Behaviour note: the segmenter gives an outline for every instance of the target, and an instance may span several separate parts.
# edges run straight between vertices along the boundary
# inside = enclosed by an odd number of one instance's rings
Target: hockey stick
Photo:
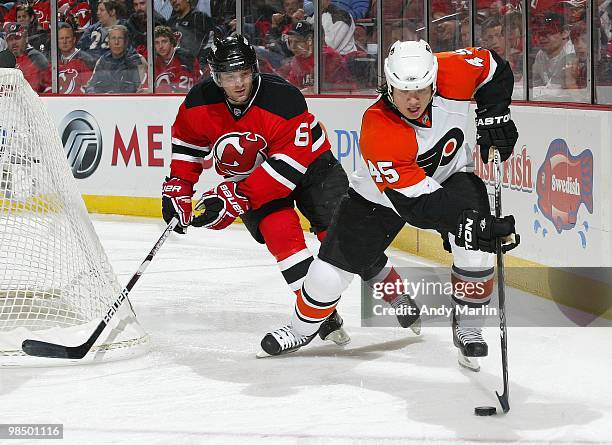
[[[173,218],[138,269],[123,289],[120,295],[115,302],[111,305],[106,314],[86,342],[77,346],[68,346],[41,341],[28,339],[24,340],[22,344],[22,350],[28,355],[33,356],[53,358],[76,359],[82,359],[90,350],[121,305],[127,298],[129,293],[135,284],[144,272],[160,248],[178,223],[178,218]]]
[[[497,272],[498,278],[498,291],[501,347],[503,382],[503,392],[501,395],[496,391],[497,397],[504,413],[508,412],[510,408],[509,403],[508,369],[507,348],[507,334],[505,310],[505,283],[504,262],[502,246],[502,239],[498,237],[496,241]],[[499,152],[495,147],[491,147],[489,155],[489,159],[493,158],[494,166],[494,178],[495,216],[500,219],[502,214],[501,193],[501,161]]]

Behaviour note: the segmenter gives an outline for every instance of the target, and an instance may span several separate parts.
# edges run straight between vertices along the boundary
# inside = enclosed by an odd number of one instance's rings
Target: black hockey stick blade
[[[22,349],[27,355],[40,357],[70,359],[82,359],[89,351],[106,326],[106,321],[101,321],[94,332],[86,342],[81,345],[71,347],[42,341],[27,339],[22,342]]]
[[[105,316],[85,343],[75,346],[68,346],[30,339],[27,339],[22,342],[22,351],[28,355],[40,357],[70,359],[82,359],[91,349],[93,345],[101,334],[121,305],[128,297],[129,293],[140,277],[144,272],[159,249],[174,229],[178,223],[178,218],[173,218],[138,269],[121,293],[117,300],[110,306]]]
[[[505,391],[501,396],[496,390],[496,394],[499,401],[501,407],[504,413],[507,413],[510,409],[508,398]]]

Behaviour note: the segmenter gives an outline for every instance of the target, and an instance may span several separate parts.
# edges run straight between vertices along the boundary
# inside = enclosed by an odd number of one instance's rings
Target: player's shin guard
[[[485,319],[484,310],[490,301],[493,284],[493,268],[481,269],[463,269],[453,265],[451,279],[454,291],[453,300],[453,317],[452,328],[454,345],[459,349],[459,364],[475,371],[479,371],[479,365],[475,357],[483,357],[488,355],[488,346],[481,334]]]
[[[388,258],[385,265],[372,278],[364,277],[368,285],[374,290],[385,289],[382,299],[395,309],[395,314],[401,327],[405,328],[409,328],[418,336],[421,331],[420,308],[411,296],[403,292],[402,279]]]

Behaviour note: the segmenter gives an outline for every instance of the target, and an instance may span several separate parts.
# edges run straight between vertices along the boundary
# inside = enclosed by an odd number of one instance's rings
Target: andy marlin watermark
[[[486,295],[486,282],[445,282],[422,279],[418,280],[399,279],[392,282],[374,283],[371,296],[376,300],[382,300],[387,294],[392,296],[408,294],[412,299],[416,299],[420,306],[419,315],[424,318],[452,317],[454,310],[458,316],[478,317],[497,317],[498,309],[488,305],[473,307],[469,305],[459,305],[455,307],[449,304],[450,297],[461,298],[467,297],[473,299]],[[388,306],[381,301],[371,304],[371,315],[378,316],[412,315],[417,309],[413,307],[403,306],[396,308]]]

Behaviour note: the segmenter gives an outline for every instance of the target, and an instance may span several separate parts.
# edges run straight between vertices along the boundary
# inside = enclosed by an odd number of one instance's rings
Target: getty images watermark
[[[556,268],[532,267],[506,267],[505,314],[508,327],[612,327],[612,291],[612,267]],[[395,268],[401,279],[393,282],[371,286],[361,281],[361,325],[367,327],[397,327],[396,310],[383,299],[388,295],[410,295],[420,308],[419,313],[423,326],[450,326],[455,308],[460,317],[484,323],[483,327],[499,327],[498,282],[475,281],[471,282],[452,279],[452,269],[448,266]],[[511,286],[512,279],[518,283],[539,283],[548,293],[545,299],[524,290],[516,289]],[[490,303],[485,306],[470,303],[489,299]],[[453,300],[463,300],[467,305],[455,305]]]
[[[488,299],[487,293],[486,282],[451,282],[449,268],[445,274],[432,273],[431,269],[423,269],[423,274],[411,267],[410,272],[414,279],[401,278],[391,282],[377,283],[371,287],[362,282],[362,326],[390,327],[397,326],[396,315],[412,315],[416,308],[405,306],[394,308],[385,300],[386,296],[408,295],[416,301],[419,308],[419,315],[422,321],[434,325],[449,325],[454,311],[460,316],[480,318],[498,318],[498,309],[490,305],[479,306],[469,305],[452,305],[452,298],[474,300],[481,298]]]
[[[433,282],[422,279],[418,282],[406,279],[399,279],[394,282],[377,283],[373,286],[372,295],[373,299],[381,300],[387,295],[395,296],[406,294],[417,300],[422,297],[443,295],[449,297],[454,296],[459,299],[469,296],[474,299],[486,295],[485,282],[461,282],[453,283]],[[414,315],[415,307],[406,307],[394,308],[381,302],[372,307],[374,315]],[[482,316],[497,315],[497,309],[488,306],[472,307],[466,305],[456,307],[456,311],[459,315]],[[424,302],[420,308],[420,316],[440,316],[451,317],[453,308],[449,306],[429,306]]]

